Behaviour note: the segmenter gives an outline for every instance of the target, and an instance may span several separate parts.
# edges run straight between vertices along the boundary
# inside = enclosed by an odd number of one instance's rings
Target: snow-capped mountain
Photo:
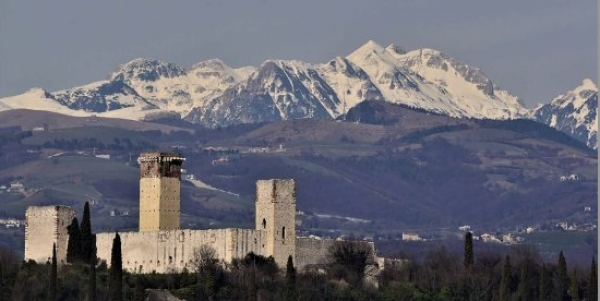
[[[203,106],[210,100],[221,95],[224,90],[246,78],[254,71],[254,67],[246,67],[238,69],[233,69],[220,60],[214,59],[198,63],[186,71],[173,64],[151,59],[138,58],[123,65],[109,77],[110,81],[118,81],[123,82],[136,90],[140,96],[159,108],[178,112],[182,116],[187,115],[192,109]]]
[[[592,148],[597,149],[598,143],[597,139],[598,119],[597,109],[598,107],[598,87],[589,79],[585,79],[578,87],[568,92],[553,99],[549,104],[541,105],[533,111],[533,118],[538,121],[568,134],[585,143]]]
[[[140,97],[134,89],[121,81],[100,81],[94,83],[79,87],[55,92],[51,94],[51,98],[55,99],[60,103],[72,109],[98,113],[132,107],[137,107],[141,109],[156,109],[159,108],[147,102],[144,98]]]
[[[437,51],[426,49],[407,53],[392,45],[386,48],[370,41],[345,58],[337,57],[326,64],[312,64],[296,61],[267,61],[245,81],[233,86],[205,106],[197,107],[185,119],[208,125],[228,125],[232,123],[270,121],[293,118],[335,118],[365,99],[388,101],[425,109],[455,117],[506,119],[527,117],[528,112],[515,97],[497,87],[479,70],[445,56]]]
[[[583,91],[575,90],[554,100],[551,104],[535,110],[535,116],[521,104],[520,100],[495,84],[479,69],[461,62],[436,50],[425,48],[408,52],[393,44],[386,47],[369,41],[345,57],[338,56],[326,63],[314,64],[292,60],[268,60],[258,67],[233,68],[216,59],[199,62],[188,69],[154,59],[139,58],[122,65],[104,80],[82,86],[51,93],[36,88],[19,96],[0,98],[0,110],[23,108],[52,111],[74,116],[96,115],[110,117],[142,120],[167,116],[175,116],[210,127],[298,118],[334,119],[344,114],[351,108],[365,100],[378,100],[407,105],[455,117],[500,119],[533,118],[580,137],[595,146],[597,118],[597,88],[590,82],[584,82]],[[595,90],[595,99],[590,93]],[[565,102],[573,103],[570,107]]]
[[[506,119],[519,118],[527,116],[527,111],[518,100],[507,92],[499,89],[478,69],[467,65],[446,56],[438,51],[430,49],[422,49],[406,52],[393,44],[385,48],[370,40],[361,47],[348,56],[348,59],[365,71],[383,95],[387,101],[398,103],[420,108],[455,117]]]

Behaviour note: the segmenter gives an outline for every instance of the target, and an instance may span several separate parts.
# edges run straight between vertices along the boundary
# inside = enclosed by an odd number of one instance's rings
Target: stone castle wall
[[[50,259],[52,255],[52,246],[56,243],[57,253],[57,263],[66,263],[66,256],[68,240],[68,233],[67,229],[75,215],[75,211],[71,208],[64,206],[31,206],[26,209],[25,236],[25,260],[34,260],[39,263],[44,263]]]
[[[135,273],[150,273],[154,271],[158,273],[176,272],[184,269],[195,270],[196,253],[204,244],[215,250],[217,258],[226,262],[230,262],[235,258],[241,258],[250,252],[266,256],[266,242],[265,231],[259,231],[247,229],[229,229],[199,230],[176,230],[152,232],[127,232],[119,233],[121,239],[122,257],[123,268]],[[98,233],[97,238],[97,254],[100,259],[106,261],[110,266],[110,260],[112,245],[115,233]]]
[[[330,248],[335,244],[335,240],[331,239],[302,238],[301,238],[296,238],[296,261],[295,263],[297,270],[301,270],[305,267],[310,265],[321,264],[326,264],[329,260],[328,256]]]
[[[300,270],[311,265],[318,265],[330,263],[332,259],[330,255],[331,249],[337,241],[333,239],[327,239],[300,237],[296,239],[296,260],[295,264],[297,269]],[[366,244],[372,254],[373,260],[378,260],[376,254],[374,242],[358,241],[352,241],[352,243],[362,244]]]

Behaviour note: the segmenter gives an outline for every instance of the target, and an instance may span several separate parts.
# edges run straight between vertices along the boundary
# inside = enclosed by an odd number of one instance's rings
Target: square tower
[[[40,264],[46,263],[49,259],[51,260],[53,244],[56,244],[57,252],[57,264],[66,263],[66,255],[69,235],[67,229],[75,216],[75,212],[72,208],[65,206],[30,206],[26,208],[25,219],[25,260],[33,260]]]
[[[179,229],[180,225],[180,194],[181,166],[185,158],[178,154],[172,153],[142,153],[138,159],[140,166],[140,184],[139,231],[158,231]]]
[[[296,196],[295,180],[291,179],[272,179],[270,180],[260,180],[256,182],[256,229],[268,232],[267,233],[266,256],[272,255],[280,268],[285,268],[288,257],[290,254],[294,260],[296,239],[295,230]]]

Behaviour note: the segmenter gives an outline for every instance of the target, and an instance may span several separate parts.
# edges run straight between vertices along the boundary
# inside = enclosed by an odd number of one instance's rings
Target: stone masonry
[[[52,253],[52,246],[56,243],[57,253],[57,263],[66,263],[66,258],[68,238],[68,233],[67,229],[75,215],[75,211],[71,208],[64,206],[30,206],[26,209],[25,228],[25,260],[33,260],[39,263],[44,263],[51,259]]]
[[[179,225],[180,207],[180,183],[181,165],[185,159],[178,154],[168,153],[142,153],[138,160],[140,164],[140,219],[139,232],[120,232],[123,268],[134,273],[167,273],[194,269],[197,252],[204,244],[214,249],[218,259],[228,263],[237,258],[242,258],[250,252],[260,255],[273,257],[280,268],[285,268],[288,257],[292,256],[295,265],[299,269],[312,264],[320,264],[326,262],[328,252],[334,241],[309,238],[297,238],[295,231],[296,197],[296,188],[294,179],[282,179],[260,180],[256,182],[255,229],[241,229],[181,230]],[[67,228],[75,214],[73,209],[63,206],[31,207],[26,210],[26,225],[25,258],[44,263],[51,255],[52,243],[57,242],[58,259],[59,263],[65,263],[68,238]],[[98,258],[109,263],[113,239],[116,233],[97,233],[96,244]]]
[[[139,227],[139,231],[159,231],[180,229],[180,194],[181,166],[185,158],[173,153],[142,153],[138,159],[140,166],[140,197],[139,216],[140,220]]]

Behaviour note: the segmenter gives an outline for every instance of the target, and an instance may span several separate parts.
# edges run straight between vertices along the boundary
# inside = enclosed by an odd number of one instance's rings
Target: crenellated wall
[[[215,254],[218,259],[228,263],[237,258],[242,258],[251,252],[267,257],[272,255],[280,268],[285,268],[289,255],[293,260],[295,265],[299,270],[309,265],[326,263],[329,259],[328,254],[335,241],[310,238],[296,238],[295,227],[296,199],[296,188],[294,179],[282,179],[260,180],[256,182],[255,229],[179,230],[180,168],[184,158],[171,153],[143,153],[138,160],[140,164],[140,232],[120,232],[123,268],[134,273],[164,273],[181,271],[185,268],[194,270],[198,250],[205,245],[215,250]],[[38,262],[46,262],[52,253],[52,244],[57,243],[57,256],[59,263],[65,263],[68,240],[67,228],[75,215],[74,209],[63,206],[33,207],[27,209],[26,220],[25,259],[32,259]],[[97,256],[110,265],[114,233],[96,233]]]

